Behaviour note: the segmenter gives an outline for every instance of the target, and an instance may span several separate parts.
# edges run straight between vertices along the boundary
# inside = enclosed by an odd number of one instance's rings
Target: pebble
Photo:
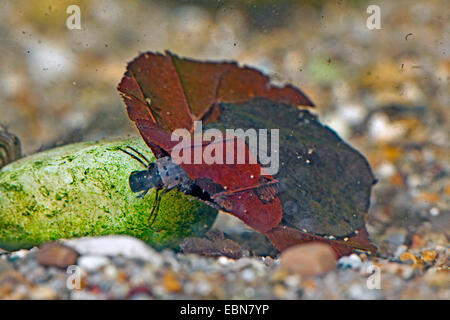
[[[200,281],[196,286],[196,292],[202,296],[207,296],[211,291],[211,284],[207,281]]]
[[[273,293],[278,299],[284,299],[286,295],[287,291],[286,287],[281,284],[277,284],[274,286]]]
[[[340,258],[338,262],[338,267],[344,269],[348,269],[346,268],[353,269],[359,269],[361,266],[361,260],[359,256],[355,254],[351,254],[350,256],[345,256]]]
[[[171,271],[167,271],[164,275],[163,280],[164,286],[167,292],[176,293],[181,292],[183,288],[181,283],[175,273]]]
[[[41,286],[33,288],[29,291],[29,295],[30,299],[35,300],[49,300],[56,299],[57,295],[57,293],[52,287],[48,286]]]
[[[217,260],[217,263],[221,265],[228,265],[233,262],[234,262],[234,259],[230,259],[224,256],[220,256]]]
[[[75,300],[103,300],[107,298],[108,297],[104,294],[97,294],[92,292],[86,291],[77,290],[73,290],[70,294],[70,299]]]
[[[418,263],[420,259],[415,256],[415,255],[410,252],[405,252],[400,255],[400,260],[404,262],[412,262],[412,264],[414,264]]]
[[[245,294],[246,298],[250,298],[249,299],[254,297],[255,293],[255,290],[252,288],[246,288],[244,291],[244,296]]]
[[[281,254],[280,263],[281,267],[291,272],[306,276],[321,275],[326,273],[336,268],[336,255],[330,246],[322,243],[309,243],[311,244],[298,245],[287,249]]]
[[[438,208],[434,207],[432,207],[429,212],[430,212],[430,215],[433,216],[438,216],[440,214],[440,210]]]
[[[113,284],[110,289],[109,293],[112,299],[124,299],[129,295],[130,289],[127,285],[125,285],[118,283],[113,283]]]
[[[422,248],[424,246],[425,242],[423,238],[423,237],[418,234],[414,234],[412,237],[411,244],[411,248]]]
[[[244,269],[241,274],[242,279],[248,282],[251,282],[255,280],[256,276],[255,272],[252,269],[248,268],[246,269]]]
[[[118,236],[88,237],[63,241],[65,244],[73,248],[83,255],[112,256],[117,256],[121,255],[124,257],[131,259],[140,259],[149,261],[156,267],[160,267],[162,264],[162,259],[158,252],[144,243],[143,241],[130,236],[116,235]]]
[[[431,269],[426,272],[425,277],[425,281],[430,287],[444,288],[448,289],[450,286],[450,273],[448,269],[443,269],[439,270],[434,268]]]
[[[413,276],[414,272],[414,268],[410,265],[401,264],[397,263],[389,263],[391,262],[381,265],[381,269],[382,273],[387,273],[398,276],[405,280],[409,279]]]
[[[396,257],[399,257],[405,252],[409,249],[408,248],[406,245],[401,245],[397,247],[394,253],[395,258]]]
[[[395,246],[399,246],[405,243],[406,239],[406,235],[405,234],[398,233],[391,235],[389,238],[389,243],[390,243]]]
[[[284,280],[285,285],[289,287],[295,287],[299,286],[301,280],[299,276],[300,275],[294,274],[292,275],[287,276]]]
[[[6,260],[0,260],[0,274],[1,274],[7,270],[12,269],[13,267],[12,263]]]
[[[16,261],[25,257],[29,252],[30,251],[26,250],[22,249],[22,250],[15,251],[10,254],[9,256],[9,260],[12,261]]]
[[[91,272],[95,271],[104,266],[108,265],[109,261],[110,261],[107,257],[99,256],[92,256],[86,255],[88,256],[83,256],[79,258],[78,262],[78,266],[79,266],[89,272]]]
[[[352,284],[349,289],[349,296],[351,299],[360,300],[373,300],[380,299],[381,297],[379,290],[366,288],[368,287],[367,286],[359,284]]]
[[[48,267],[52,267],[65,268],[76,263],[79,255],[75,250],[67,246],[57,243],[51,242],[53,243],[47,243],[41,246],[41,247],[37,253],[37,261],[42,265]]]
[[[424,262],[431,262],[435,260],[438,255],[437,251],[433,250],[424,250],[422,253],[421,257]]]
[[[117,269],[114,265],[110,264],[106,265],[103,271],[105,276],[108,280],[113,280],[117,279],[118,275],[118,273]]]
[[[374,141],[379,142],[386,142],[398,139],[403,135],[406,129],[402,127],[395,124],[391,123],[388,116],[384,114],[376,114],[370,118],[368,125],[368,129],[369,135]]]

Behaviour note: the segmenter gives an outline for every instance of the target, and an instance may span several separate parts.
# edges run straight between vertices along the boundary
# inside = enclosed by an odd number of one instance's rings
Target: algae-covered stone
[[[107,142],[94,142],[80,143],[57,148],[21,159],[6,166],[0,170],[0,247],[11,249],[26,247],[57,239],[92,235],[127,234],[141,239],[159,249],[167,247],[177,248],[185,237],[202,235],[209,230],[217,215],[217,211],[197,199],[185,195],[177,190],[173,190],[163,196],[156,222],[149,229],[148,218],[153,204],[155,193],[153,188],[144,198],[137,198],[128,185],[128,178],[131,172],[143,169],[143,165],[118,149],[131,146],[143,153],[151,161],[156,160],[149,149],[140,138]]]

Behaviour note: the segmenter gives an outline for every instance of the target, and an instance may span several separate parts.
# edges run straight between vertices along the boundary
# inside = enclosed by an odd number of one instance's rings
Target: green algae
[[[21,159],[0,169],[0,246],[9,249],[27,247],[62,238],[116,234],[128,234],[141,239],[158,249],[169,248],[178,249],[179,244],[185,237],[202,235],[209,230],[217,215],[217,211],[197,199],[185,195],[174,189],[162,197],[158,217],[152,227],[148,227],[148,217],[152,207],[155,194],[151,189],[143,199],[139,198],[129,189],[128,178],[131,172],[144,169],[143,165],[118,149],[130,146],[140,151],[151,161],[155,161],[153,154],[140,138],[124,140],[80,143],[57,148]]]

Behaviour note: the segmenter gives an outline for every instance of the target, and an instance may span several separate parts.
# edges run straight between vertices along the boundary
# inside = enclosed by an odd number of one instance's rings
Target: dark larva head
[[[162,185],[162,181],[160,176],[154,163],[150,163],[148,169],[140,171],[136,171],[131,174],[129,178],[129,183],[131,190],[135,193],[148,190],[152,188],[156,187],[160,188]]]

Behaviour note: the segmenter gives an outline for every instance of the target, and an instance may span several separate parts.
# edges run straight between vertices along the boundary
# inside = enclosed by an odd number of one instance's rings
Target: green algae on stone
[[[143,169],[142,164],[119,150],[119,147],[131,146],[143,153],[151,161],[155,161],[153,154],[140,138],[106,142],[88,142],[64,146],[23,158],[6,166],[0,170],[0,247],[11,249],[27,247],[62,238],[116,234],[128,234],[141,239],[158,249],[169,247],[176,250],[185,237],[203,235],[215,221],[217,211],[197,199],[185,195],[177,190],[173,190],[163,196],[160,206],[158,217],[152,227],[148,227],[148,218],[152,207],[155,194],[152,188],[144,198],[139,198],[129,189],[128,178],[131,172]]]

